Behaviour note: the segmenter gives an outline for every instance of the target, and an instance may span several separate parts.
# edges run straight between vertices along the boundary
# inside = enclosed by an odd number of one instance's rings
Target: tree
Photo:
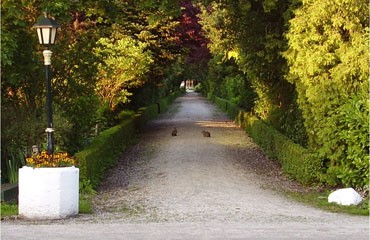
[[[202,23],[211,42],[209,47],[214,56],[222,55],[221,61],[225,64],[229,64],[231,60],[235,62],[245,81],[227,80],[231,84],[240,83],[239,87],[244,89],[245,96],[241,97],[239,105],[244,106],[248,109],[252,109],[255,114],[300,144],[305,144],[305,131],[302,125],[302,118],[295,102],[295,88],[285,78],[287,68],[285,59],[281,56],[281,52],[287,48],[287,42],[283,35],[287,29],[286,22],[292,6],[290,1],[270,0],[248,1],[228,1],[212,1],[210,5],[203,6]],[[228,84],[224,84],[225,87],[219,90],[220,93],[227,92]],[[216,89],[221,86],[215,81]],[[209,77],[210,85],[213,80]],[[237,99],[237,95],[230,99]]]
[[[205,36],[202,26],[199,21],[200,8],[194,5],[191,1],[187,0],[185,1],[181,1],[181,9],[182,7],[181,15],[178,19],[180,25],[177,27],[175,36],[178,38],[178,45],[185,49],[186,54],[185,64],[186,68],[185,72],[186,72],[185,80],[194,78],[199,81],[203,79],[208,60],[210,57],[209,50],[207,46],[209,41]]]
[[[369,144],[368,133],[369,129],[368,120],[369,111],[368,106],[368,77],[369,73],[368,62],[369,51],[368,46],[369,37],[368,16],[369,9],[368,2],[363,0],[330,0],[326,1],[302,0],[303,6],[295,12],[295,16],[290,23],[290,29],[286,36],[289,41],[289,48],[285,53],[289,66],[289,81],[295,85],[298,93],[298,102],[303,114],[309,141],[309,147],[318,151],[321,157],[327,161],[328,174],[330,183],[335,184],[339,183],[350,186],[364,186],[368,184],[369,174]]]
[[[147,46],[146,44],[137,41],[127,36],[115,41],[105,38],[99,39],[97,48],[95,50],[97,55],[102,61],[99,65],[97,91],[102,98],[104,102],[108,103],[109,107],[113,109],[120,103],[126,103],[129,101],[128,97],[133,94],[129,92],[130,88],[142,86],[146,80],[145,76],[149,70],[150,66],[153,62],[150,51],[144,50]]]

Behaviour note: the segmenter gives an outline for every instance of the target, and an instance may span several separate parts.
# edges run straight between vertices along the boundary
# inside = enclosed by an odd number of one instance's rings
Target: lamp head
[[[48,46],[54,45],[55,43],[56,38],[57,30],[60,26],[56,21],[48,17],[47,18],[47,13],[44,13],[44,16],[40,18],[38,22],[33,26],[37,31],[39,42],[41,45]]]

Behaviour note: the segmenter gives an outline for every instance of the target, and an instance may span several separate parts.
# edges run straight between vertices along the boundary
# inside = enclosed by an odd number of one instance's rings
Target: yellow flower
[[[44,151],[39,154],[26,158],[26,162],[27,166],[36,167],[36,168],[43,167],[64,167],[73,166],[77,164],[76,160],[72,157],[68,157],[68,153],[64,152],[59,152],[52,155],[50,155],[45,151]]]

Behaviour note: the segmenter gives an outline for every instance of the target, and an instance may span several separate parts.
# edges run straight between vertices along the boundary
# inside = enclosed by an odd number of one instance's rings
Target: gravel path
[[[116,167],[110,171],[106,179],[102,184],[94,201],[96,213],[91,215],[81,215],[72,219],[45,222],[11,221],[1,224],[5,239],[37,239],[43,235],[47,239],[215,239],[369,239],[369,221],[367,217],[352,216],[325,212],[296,202],[284,196],[282,189],[299,189],[299,185],[283,177],[276,163],[265,158],[263,154],[245,133],[209,102],[195,93],[188,93],[183,97],[178,98],[167,113],[149,124],[145,132],[141,134],[138,143],[129,149],[120,159]],[[178,136],[172,137],[171,132],[174,126],[178,129]],[[210,131],[211,138],[203,137],[202,130]],[[30,230],[33,234],[26,234]]]

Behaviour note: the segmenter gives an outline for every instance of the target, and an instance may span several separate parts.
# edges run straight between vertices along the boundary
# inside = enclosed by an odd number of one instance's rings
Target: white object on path
[[[337,204],[349,206],[350,205],[357,205],[363,200],[361,196],[352,188],[343,188],[345,189],[340,189],[333,192],[328,196],[328,202],[331,203],[337,203]]]

